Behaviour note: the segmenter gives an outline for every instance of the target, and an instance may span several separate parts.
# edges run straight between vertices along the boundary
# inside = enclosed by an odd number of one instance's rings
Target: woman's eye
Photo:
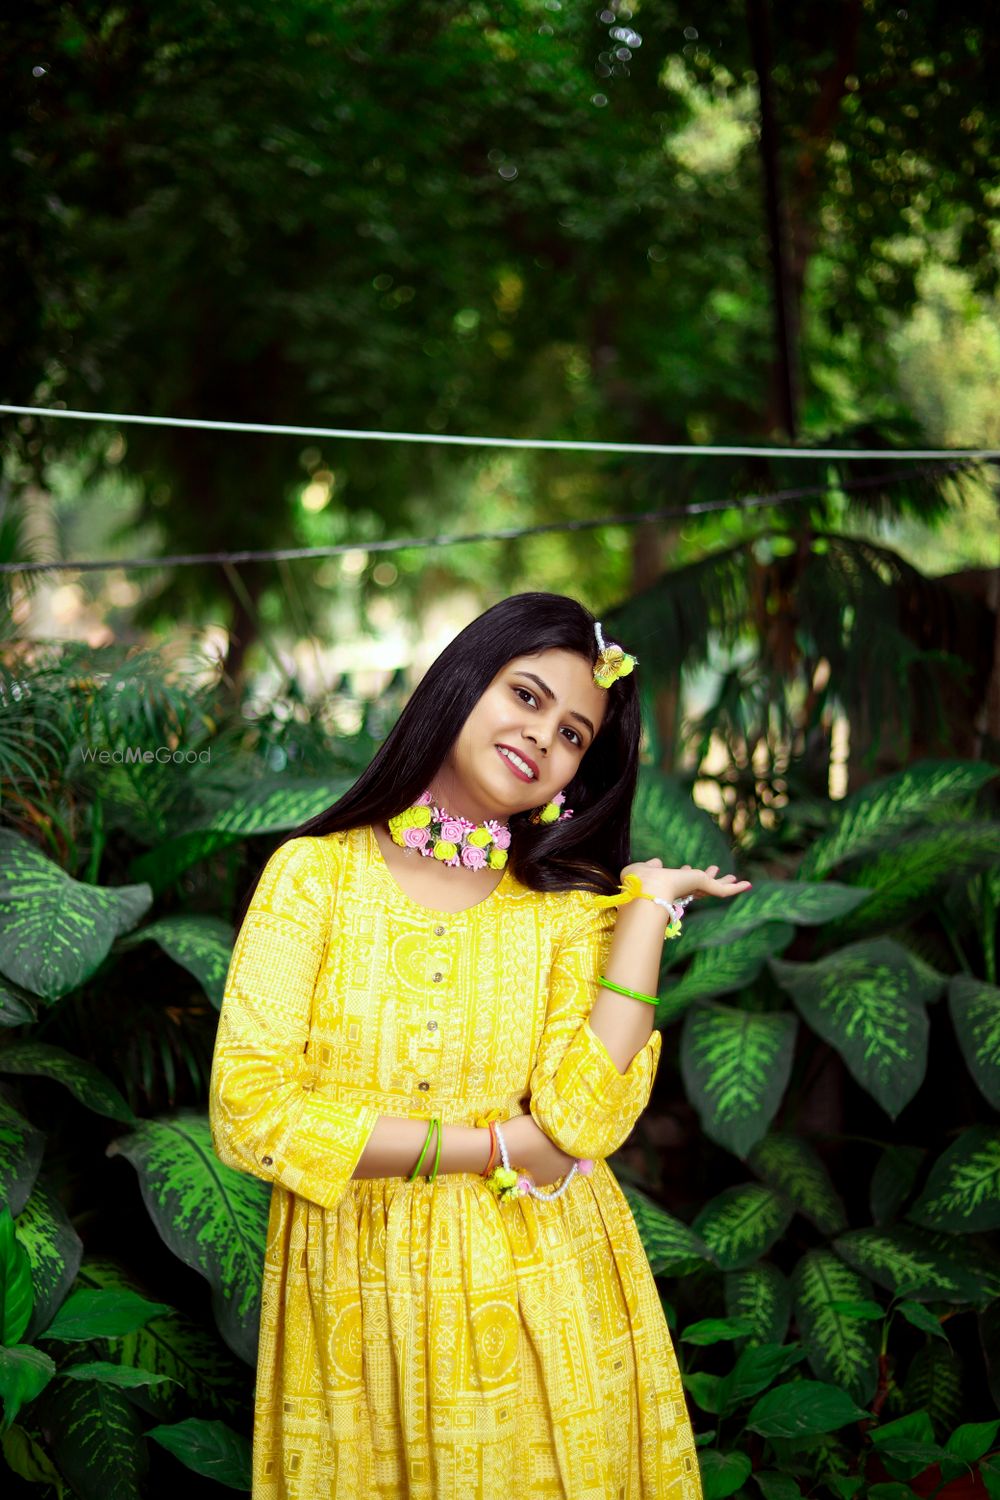
[[[535,696],[531,691],[515,685],[514,690],[516,694],[524,694],[525,699],[530,699],[533,703],[535,700]],[[573,735],[573,742],[576,747],[581,747],[583,742],[578,733],[571,728],[569,732]]]

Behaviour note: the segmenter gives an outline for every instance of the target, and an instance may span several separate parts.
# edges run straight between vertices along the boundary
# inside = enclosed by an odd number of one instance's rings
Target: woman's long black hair
[[[497,603],[467,625],[439,654],[415,689],[388,736],[358,779],[337,802],[287,835],[282,843],[296,837],[325,835],[355,827],[384,822],[410,806],[433,781],[474,706],[504,666],[513,659],[557,648],[580,654],[593,666],[598,654],[593,615],[577,600],[549,592],[524,592]],[[618,889],[620,869],[630,861],[630,819],[638,772],[641,716],[634,672],[612,683],[604,719],[565,792],[574,816],[548,825],[531,824],[528,811],[511,815],[509,865],[518,880],[537,891],[585,888],[606,894]],[[237,919],[241,922],[250,898],[248,894]]]

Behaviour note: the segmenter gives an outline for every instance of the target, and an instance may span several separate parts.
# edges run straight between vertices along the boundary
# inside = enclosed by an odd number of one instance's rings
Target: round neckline
[[[368,842],[369,863],[374,865],[392,888],[398,900],[415,912],[432,917],[456,917],[484,907],[496,898],[507,886],[510,873],[509,862],[504,866],[500,880],[486,896],[466,907],[458,909],[441,909],[425,906],[413,900],[400,886],[386,860],[371,824],[365,824],[365,835]]]

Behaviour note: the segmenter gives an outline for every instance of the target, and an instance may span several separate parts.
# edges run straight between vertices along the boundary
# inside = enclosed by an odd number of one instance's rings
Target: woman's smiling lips
[[[496,745],[498,753],[512,771],[519,779],[527,781],[537,779],[538,769],[534,762],[520,751],[513,751],[513,747],[502,745]],[[512,751],[526,764],[531,766],[533,774],[529,776],[522,772],[507,756],[500,754],[504,750]]]

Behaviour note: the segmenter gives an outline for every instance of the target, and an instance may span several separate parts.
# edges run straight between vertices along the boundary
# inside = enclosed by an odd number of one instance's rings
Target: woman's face
[[[515,657],[498,673],[472,710],[431,788],[436,801],[448,811],[480,821],[490,817],[508,819],[513,813],[541,806],[568,785],[601,726],[607,705],[607,691],[594,684],[592,665],[579,654],[554,647],[538,654]]]

